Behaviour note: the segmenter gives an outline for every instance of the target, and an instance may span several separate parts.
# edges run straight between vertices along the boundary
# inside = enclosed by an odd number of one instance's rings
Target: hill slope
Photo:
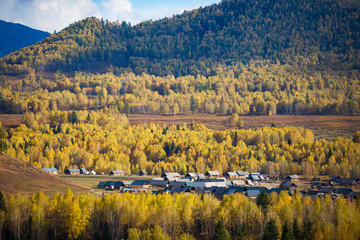
[[[12,54],[3,59],[5,73],[13,74],[25,73],[29,71],[29,66],[38,71],[48,71],[53,72],[59,69],[67,71],[90,70],[100,72],[112,68],[119,72],[130,71],[137,73],[146,72],[161,76],[172,74],[176,76],[192,74],[213,75],[220,64],[225,65],[247,64],[253,60],[267,60],[273,63],[278,62],[322,69],[349,70],[359,70],[360,27],[359,14],[360,2],[351,0],[322,0],[318,1],[304,0],[297,1],[279,0],[224,0],[219,4],[195,10],[158,21],[150,21],[131,26],[124,22],[120,24],[106,22],[91,18],[73,24],[64,30],[47,38],[40,43]]]
[[[30,46],[37,42],[42,40],[48,36],[49,36],[49,33],[42,31],[33,29],[23,25],[19,24],[12,23],[0,20],[0,58],[10,53],[18,50],[24,47]]]
[[[54,193],[58,192],[63,193],[69,188],[76,192],[84,192],[90,189],[88,189],[65,181],[59,178],[46,173],[42,170],[22,161],[12,158],[3,154],[0,154],[0,190],[6,194],[11,194],[20,193],[30,195],[39,191],[42,191],[46,193]]]

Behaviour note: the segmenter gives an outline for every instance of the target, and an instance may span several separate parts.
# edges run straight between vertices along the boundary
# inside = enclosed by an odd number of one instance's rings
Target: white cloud
[[[107,19],[111,21],[121,20],[125,20],[129,21],[131,20],[132,4],[129,0],[111,0],[107,1],[103,1],[101,4],[103,8],[103,10],[102,15]]]
[[[92,0],[6,0],[4,1],[0,0],[0,17],[2,20],[20,23],[33,28],[44,30],[49,32],[58,31],[66,27],[73,22],[89,17],[94,16],[115,21],[119,18],[119,21],[124,20],[130,21],[132,19],[131,15],[132,7],[130,0],[105,0],[100,3],[102,4],[97,4]]]

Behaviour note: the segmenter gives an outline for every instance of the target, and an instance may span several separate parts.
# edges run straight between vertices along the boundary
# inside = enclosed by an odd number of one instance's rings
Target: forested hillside
[[[359,69],[360,27],[359,14],[360,2],[352,0],[324,0],[318,1],[304,0],[296,1],[278,0],[274,1],[266,0],[262,1],[256,0],[245,1],[237,0],[224,0],[220,4],[198,9],[158,21],[150,21],[131,26],[124,22],[119,24],[91,18],[75,23],[59,33],[50,36],[38,44],[12,54],[2,59],[3,71],[8,74],[22,74],[31,72],[31,68],[37,71],[55,71],[59,69],[63,71],[88,70],[101,72],[112,69],[116,72],[132,71],[138,74],[143,72],[161,76],[170,75],[179,76],[200,74],[207,76],[214,75],[219,65],[233,66],[239,63],[247,64],[252,60],[267,60],[271,63],[290,64],[295,67],[317,70],[329,69],[350,71]]]

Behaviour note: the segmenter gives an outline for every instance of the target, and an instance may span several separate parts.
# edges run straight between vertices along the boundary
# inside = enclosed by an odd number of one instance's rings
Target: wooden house
[[[63,173],[70,175],[80,175],[80,170],[78,169],[68,169]]]
[[[239,178],[238,174],[235,172],[226,172],[224,175],[225,178],[230,179],[235,179]]]
[[[58,170],[55,168],[43,168],[41,169],[47,172],[47,173],[57,175],[58,174]]]
[[[297,185],[296,184],[292,182],[285,181],[280,184],[280,188],[283,190],[289,190],[296,189]]]
[[[119,176],[124,175],[124,171],[122,170],[114,170],[110,172],[109,175],[110,176]]]
[[[212,171],[210,171],[206,172],[205,176],[208,178],[216,178],[220,177],[220,173],[216,170]]]

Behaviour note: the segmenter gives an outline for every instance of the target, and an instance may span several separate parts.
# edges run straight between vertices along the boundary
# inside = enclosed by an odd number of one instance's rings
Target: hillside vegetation
[[[224,0],[219,4],[191,11],[158,21],[148,21],[132,26],[124,22],[119,24],[93,18],[89,18],[71,25],[64,30],[47,38],[38,44],[16,52],[2,59],[4,72],[11,74],[27,73],[34,69],[38,71],[55,71],[59,69],[66,71],[82,70],[105,71],[107,67],[115,68],[115,72],[132,71],[138,74],[143,72],[161,76],[171,75],[178,76],[202,74],[206,76],[214,75],[219,65],[234,66],[240,63],[247,64],[252,60],[268,60],[273,63],[289,64],[316,70],[331,69],[350,71],[359,69],[360,27],[359,15],[360,3],[354,0],[324,0],[316,1],[304,0],[296,1],[279,0],[273,1],[245,0]]]
[[[310,177],[320,174],[348,176],[360,176],[359,160],[360,156],[359,132],[353,140],[338,138],[332,141],[320,140],[315,140],[312,131],[305,129],[297,129],[292,127],[230,130],[222,131],[214,131],[201,124],[171,126],[150,124],[130,126],[126,117],[117,113],[113,108],[98,112],[53,112],[48,115],[28,113],[24,114],[23,125],[8,131],[6,153],[40,167],[56,167],[61,172],[68,168],[84,168],[108,172],[115,169],[122,169],[127,174],[135,174],[144,169],[150,174],[161,174],[165,172],[177,172],[184,174],[191,172],[204,173],[209,170],[216,169],[222,173],[227,171],[244,170],[251,172],[262,172],[270,175],[283,177],[289,174],[300,174]]]

